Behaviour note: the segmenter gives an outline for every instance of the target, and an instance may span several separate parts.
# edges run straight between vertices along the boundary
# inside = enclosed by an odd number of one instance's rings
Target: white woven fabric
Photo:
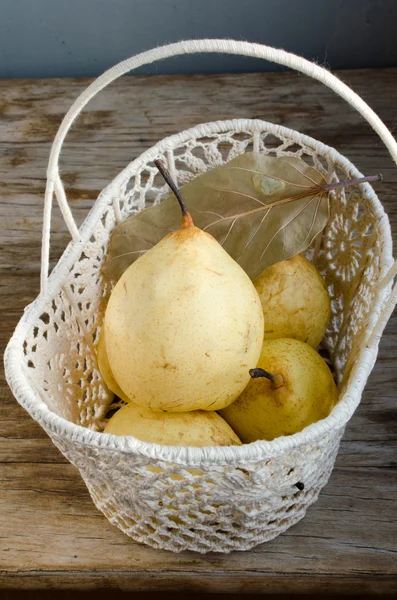
[[[42,295],[26,310],[8,346],[5,357],[7,378],[18,401],[46,430],[60,450],[79,469],[98,508],[117,526],[138,541],[175,551],[190,549],[198,552],[244,550],[271,539],[302,518],[308,506],[315,501],[330,475],[344,427],[359,403],[363,388],[375,361],[379,339],[395,299],[390,293],[395,270],[391,252],[391,236],[387,217],[371,186],[365,184],[332,194],[330,221],[317,244],[307,252],[323,273],[332,298],[332,314],[325,342],[331,354],[340,384],[340,401],[328,418],[293,436],[236,447],[208,448],[177,448],[145,443],[130,437],[118,437],[100,433],[112,398],[97,369],[94,346],[98,336],[109,288],[99,272],[109,237],[116,222],[154,202],[159,202],[168,193],[152,162],[161,156],[180,185],[202,172],[251,149],[270,154],[299,156],[339,179],[361,176],[354,166],[334,150],[294,131],[257,120],[239,120],[206,124],[164,140],[132,163],[103,191],[79,232],[75,227],[57,171],[51,165],[74,118],[69,116],[53,151],[49,171],[44,229]],[[47,282],[48,228],[53,190],[56,194],[74,238]],[[80,101],[80,109],[92,95],[92,88]]]

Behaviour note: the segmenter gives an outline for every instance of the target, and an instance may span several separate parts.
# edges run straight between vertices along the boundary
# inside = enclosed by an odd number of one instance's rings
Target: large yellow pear
[[[124,401],[129,402],[129,398],[123,392],[115,379],[109,364],[106,347],[104,328],[102,326],[96,349],[98,365],[98,368],[107,387],[116,395]]]
[[[313,423],[328,416],[338,398],[337,388],[327,364],[313,348],[303,342],[288,338],[281,338],[274,340],[265,340],[263,346],[257,369],[252,370],[252,375],[257,375],[233,404],[220,411],[221,416],[226,420],[244,443],[253,442],[260,439],[269,440],[282,436],[296,433]],[[273,377],[273,381],[258,375],[262,369]]]
[[[215,410],[225,407],[237,398],[249,382],[249,369],[256,364],[260,355],[264,326],[261,304],[254,286],[247,275],[211,235],[194,226],[189,214],[185,211],[181,230],[170,233],[129,267],[118,281],[110,297],[105,316],[105,336],[110,367],[119,385],[131,401],[154,411],[168,411]]]
[[[129,405],[118,410],[109,421],[104,432],[116,435],[131,435],[142,441],[174,446],[192,446],[196,447],[213,446],[241,445],[241,442],[229,425],[216,412],[202,411],[197,411],[182,413],[154,413],[140,406]]]
[[[314,265],[300,254],[292,258],[276,263],[265,270],[254,282],[261,301],[264,314],[265,324],[264,339],[274,339],[282,337],[289,337],[301,340],[316,348],[319,344],[323,337],[330,317],[330,298],[323,278]]]

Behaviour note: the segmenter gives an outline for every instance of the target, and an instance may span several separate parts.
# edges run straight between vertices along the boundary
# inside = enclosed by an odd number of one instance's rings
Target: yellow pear
[[[265,270],[254,282],[255,287],[260,297],[264,314],[265,324],[264,339],[274,339],[282,337],[288,337],[297,339],[307,343],[316,348],[323,337],[329,320],[331,307],[329,294],[323,278],[314,265],[300,254],[292,258],[278,262]]]
[[[217,413],[208,411],[195,411],[183,413],[155,413],[136,405],[128,405],[117,411],[112,417],[105,428],[104,432],[115,435],[131,435],[142,441],[174,446],[186,446],[193,447],[241,445],[241,441],[227,423]],[[175,492],[168,486],[166,491],[159,501],[159,509],[163,511],[162,518],[165,519],[164,512],[171,523],[182,524],[186,523],[180,507],[189,506],[189,502],[181,502],[181,494],[188,492],[188,489],[178,488],[178,503],[174,505]],[[189,490],[193,488],[200,489],[200,485],[193,483],[192,479],[175,473],[168,476],[171,480],[176,481],[186,480],[186,485]],[[148,464],[145,469],[155,474],[164,473],[164,469]],[[204,477],[205,472],[189,467],[188,472],[195,477]],[[196,519],[198,513],[188,514],[189,519]],[[212,514],[208,511],[201,508],[200,512],[204,514]],[[158,523],[157,519],[153,517],[153,522]]]
[[[258,295],[248,276],[211,235],[195,227],[179,193],[161,164],[156,162],[176,195],[182,209],[182,228],[169,234],[132,264],[118,281],[110,297],[105,316],[106,345],[110,366],[116,380],[130,400],[151,410],[182,412],[194,410],[215,410],[225,407],[237,398],[249,382],[249,368],[257,363],[260,354],[264,327],[262,308]]]
[[[221,416],[225,419],[243,442],[247,443],[262,439],[271,440],[277,437],[296,433],[313,423],[328,416],[338,398],[337,388],[327,364],[313,348],[303,342],[288,338],[281,338],[274,340],[265,340],[257,368],[251,370],[252,380],[238,399],[231,405],[220,411]]]
[[[116,435],[131,435],[142,441],[173,446],[192,446],[196,447],[213,446],[241,445],[241,441],[224,419],[214,412],[204,411],[169,413],[152,412],[140,406],[130,405],[122,408],[115,413],[106,425],[105,432]]]
[[[106,348],[104,327],[102,327],[96,348],[97,358],[98,364],[98,368],[107,387],[116,395],[124,401],[129,402],[129,398],[123,392],[115,379],[109,364]]]

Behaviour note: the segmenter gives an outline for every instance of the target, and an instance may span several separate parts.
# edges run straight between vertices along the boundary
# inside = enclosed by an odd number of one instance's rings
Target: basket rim
[[[48,433],[75,441],[82,445],[110,450],[130,455],[140,455],[148,458],[183,464],[237,464],[261,461],[290,451],[298,446],[313,443],[328,433],[343,428],[358,406],[368,376],[371,371],[377,355],[377,348],[362,347],[350,372],[346,387],[329,416],[292,435],[280,437],[271,441],[261,440],[240,446],[188,447],[168,446],[141,441],[131,436],[117,436],[94,431],[71,422],[51,411],[30,383],[28,378],[20,366],[21,362],[19,358],[24,338],[32,320],[39,317],[54,294],[59,291],[70,268],[78,257],[91,235],[93,228],[111,202],[115,190],[133,176],[135,171],[168,150],[175,148],[191,139],[210,136],[217,133],[235,132],[260,133],[266,132],[278,136],[288,137],[292,142],[303,143],[325,157],[349,170],[354,178],[363,176],[350,161],[333,148],[308,136],[286,127],[257,119],[235,119],[205,123],[164,138],[127,165],[101,192],[80,229],[80,240],[70,242],[50,275],[46,294],[38,297],[27,306],[6,348],[4,356],[6,379],[17,400],[34,419],[39,422]],[[393,263],[391,231],[388,218],[375,192],[369,183],[360,184],[365,195],[379,220],[379,234],[383,243],[380,277],[384,276]],[[370,311],[378,318],[382,307],[390,294],[391,286],[377,292]]]

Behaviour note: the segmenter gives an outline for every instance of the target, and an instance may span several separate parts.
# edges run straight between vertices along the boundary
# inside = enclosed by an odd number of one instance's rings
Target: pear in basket
[[[102,327],[96,348],[97,359],[98,363],[98,368],[106,385],[109,389],[113,393],[124,401],[129,402],[128,398],[121,389],[116,380],[113,374],[109,364],[106,347],[104,326]]]
[[[226,421],[215,412],[209,411],[197,411],[173,413],[155,412],[150,411],[140,406],[129,405],[122,408],[113,415],[106,426],[105,433],[116,435],[131,435],[142,441],[174,446],[204,447],[209,446],[238,446],[242,443]],[[167,518],[172,522],[179,524],[185,523],[179,507],[189,507],[189,500],[181,503],[180,494],[184,492],[189,499],[188,489],[179,488],[179,500],[174,504],[175,494],[168,486],[166,493],[159,500],[159,507],[164,507],[167,513]],[[200,489],[199,485],[194,482],[193,477],[204,477],[206,473],[195,468],[187,469],[191,477],[186,482],[188,488]],[[145,468],[152,473],[157,474],[165,473],[163,468],[149,464]],[[187,478],[180,474],[174,473],[169,476],[174,481],[180,481]],[[199,512],[207,514],[212,514],[203,509]],[[156,524],[157,519],[153,519]]]
[[[252,380],[238,399],[231,405],[219,412],[245,444],[261,439],[271,440],[277,437],[293,434],[300,431],[311,424],[327,417],[338,400],[338,391],[330,370],[323,358],[309,345],[298,340],[286,338],[273,340],[265,340],[257,368],[251,370]]]
[[[322,340],[330,317],[331,303],[327,288],[321,275],[314,265],[301,255],[297,255],[289,259],[278,262],[268,268],[254,281],[254,285],[260,297],[264,314],[265,323],[264,340],[287,337],[300,340],[316,348]]]
[[[128,405],[117,411],[110,419],[104,431],[115,435],[131,435],[142,441],[174,446],[188,446],[193,447],[216,446],[241,445],[241,441],[224,419],[215,412],[207,411],[193,411],[184,413],[180,412],[176,413],[153,412],[141,406],[135,405]]]
[[[129,267],[118,281],[110,297],[105,316],[106,346],[111,370],[119,386],[131,401],[154,411],[167,411],[218,410],[230,404],[239,396],[250,380],[249,368],[257,364],[263,339],[264,325],[262,309],[258,294],[248,276],[211,235],[195,227],[177,188],[160,162],[155,162],[178,200],[182,211],[182,224],[180,230],[170,233]]]

